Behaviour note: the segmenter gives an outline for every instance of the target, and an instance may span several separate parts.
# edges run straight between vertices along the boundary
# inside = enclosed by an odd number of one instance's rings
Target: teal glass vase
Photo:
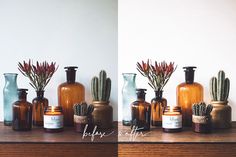
[[[18,90],[17,83],[17,74],[15,73],[6,73],[4,74],[5,80],[5,85],[3,89],[3,97],[4,105],[3,103],[4,113],[4,125],[10,126],[11,124],[12,126],[12,120],[13,110],[12,112],[13,103],[18,100],[18,95],[17,88]]]
[[[135,101],[137,96],[136,95],[136,81],[135,83],[136,78],[136,74],[134,73],[123,73],[124,85],[123,83],[122,94],[122,124],[126,126],[130,126],[131,124],[131,103]]]

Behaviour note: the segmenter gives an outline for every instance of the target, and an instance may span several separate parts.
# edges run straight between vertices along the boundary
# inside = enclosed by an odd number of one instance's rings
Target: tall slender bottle
[[[185,74],[185,82],[178,85],[177,88],[177,103],[179,107],[180,105],[182,109],[183,123],[184,126],[191,126],[192,124],[192,106],[194,103],[198,103],[203,101],[203,86],[200,84],[196,82],[194,82],[194,72],[196,67],[190,66],[188,67],[183,67]]]
[[[145,101],[145,94],[146,89],[136,89],[137,93],[137,100],[132,103],[131,106],[131,113],[132,117],[131,126],[132,128],[135,127],[137,128],[137,131],[146,131],[150,130],[150,126],[151,112],[151,104]]]
[[[5,85],[3,91],[3,96],[4,104],[3,102],[4,110],[4,125],[6,125],[8,126],[12,124],[12,114],[13,116],[12,107],[13,103],[18,100],[17,85],[17,74],[15,73],[6,73],[4,74],[5,80]]]
[[[72,66],[68,66],[70,67],[65,67],[66,70],[67,82],[61,84],[58,88],[58,102],[60,106],[62,106],[64,113],[64,125],[67,126],[73,126],[74,122],[73,121],[73,116],[74,114],[73,109],[73,105],[79,103],[80,103],[85,100],[85,89],[83,85],[82,84],[75,81],[76,75],[76,69],[79,67]]]
[[[137,97],[136,94],[136,84],[135,82],[136,74],[132,73],[123,73],[124,84],[122,90],[122,121],[123,125],[130,126],[131,124],[131,108],[130,104],[135,101]]]
[[[155,93],[155,99],[154,97],[151,101],[151,122],[152,126],[162,126],[162,117],[164,110],[164,109],[167,105],[167,101],[166,99],[162,97],[163,91],[161,90],[156,90]]]

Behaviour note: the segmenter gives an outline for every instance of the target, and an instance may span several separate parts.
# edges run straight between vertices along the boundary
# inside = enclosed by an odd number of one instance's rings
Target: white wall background
[[[164,90],[164,97],[167,98],[169,105],[176,105],[176,86],[180,83],[184,81],[184,77],[183,66],[194,65],[198,67],[195,74],[195,80],[203,85],[205,90],[204,97],[205,101],[209,103],[209,80],[212,76],[217,74],[218,70],[222,69],[226,72],[226,76],[230,78],[231,84],[229,103],[232,108],[233,120],[236,120],[236,35],[236,0],[119,0],[119,11],[118,16],[119,24],[118,28],[119,36],[119,83],[119,100],[121,100],[121,90],[123,82],[121,73],[126,72],[134,72],[138,73],[136,69],[136,62],[149,59],[160,61],[173,61],[179,66]],[[137,76],[137,86],[140,87],[148,88],[147,101],[154,97],[154,93],[152,89],[147,86],[147,81],[139,74]],[[121,120],[121,101],[119,101],[119,120]]]
[[[112,86],[111,101],[114,111],[114,119],[117,119],[117,106],[118,102],[117,95],[117,61],[117,39],[117,0],[19,0],[0,0],[0,53],[1,57],[0,62],[0,74],[7,72],[14,72],[19,73],[18,80],[18,86],[29,88],[28,101],[32,101],[36,94],[34,90],[29,84],[27,78],[20,74],[17,68],[17,62],[25,60],[32,59],[35,61],[54,61],[59,64],[59,68],[46,88],[45,96],[49,99],[50,105],[57,105],[57,88],[59,84],[66,81],[66,76],[64,70],[64,66],[73,65],[77,65],[79,68],[77,72],[77,81],[85,85],[86,91],[86,98],[87,102],[91,103],[90,86],[90,81],[93,76],[98,74],[101,69],[105,69],[112,80]],[[4,88],[4,76],[0,77],[0,89]],[[0,113],[1,121],[3,115],[2,104],[0,102]],[[3,102],[2,94],[0,94],[0,101]]]

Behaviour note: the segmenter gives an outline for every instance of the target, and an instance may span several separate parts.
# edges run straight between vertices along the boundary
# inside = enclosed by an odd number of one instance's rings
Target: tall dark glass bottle
[[[48,98],[47,100],[44,96],[44,91],[36,91],[37,95],[37,97],[33,99],[32,103],[33,105],[33,125],[38,126],[43,126],[43,121],[44,111],[48,106]]]
[[[177,88],[177,105],[182,107],[183,125],[185,126],[191,126],[192,124],[192,106],[194,103],[198,103],[203,101],[203,86],[200,84],[196,82],[194,82],[194,69],[197,67],[193,67],[189,66],[191,67],[186,67],[182,68],[185,69],[185,82],[178,85]]]
[[[152,99],[151,104],[151,122],[152,126],[161,126],[162,124],[162,117],[164,109],[167,105],[167,100],[164,98],[162,96],[163,91],[162,90],[158,90],[156,91],[155,92],[155,98]]]
[[[75,104],[80,103],[85,100],[85,89],[83,85],[81,83],[75,82],[76,74],[76,70],[78,67],[71,66],[69,67],[65,67],[66,71],[67,78],[67,82],[61,84],[58,88],[58,102],[60,106],[62,106],[64,113],[64,125],[67,126],[73,126],[74,124],[73,115],[74,117],[73,106]]]
[[[136,89],[137,95],[137,100],[131,104],[131,113],[132,117],[131,126],[132,128],[135,127],[139,130],[137,131],[146,131],[150,130],[150,122],[151,108],[151,104],[145,101],[145,94],[146,89]]]
[[[27,101],[27,93],[28,89],[18,89],[18,98],[19,100],[14,103],[13,106],[13,117],[12,126],[13,130],[20,131],[24,131],[31,130],[32,126],[32,104],[28,102]]]

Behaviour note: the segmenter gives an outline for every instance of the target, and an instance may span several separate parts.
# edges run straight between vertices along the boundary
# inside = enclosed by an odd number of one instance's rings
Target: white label
[[[63,128],[63,115],[52,115],[54,116],[50,115],[44,115],[44,128],[51,129],[56,129]]]
[[[176,115],[172,116],[166,115],[162,115],[162,127],[168,129],[175,129],[182,128],[182,115]]]

